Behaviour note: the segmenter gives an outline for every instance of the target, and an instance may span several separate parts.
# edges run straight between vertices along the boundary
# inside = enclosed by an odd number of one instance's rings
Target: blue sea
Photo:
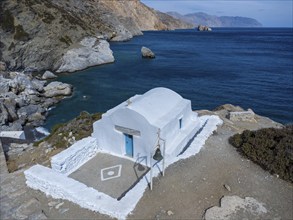
[[[120,42],[110,43],[115,57],[115,63],[94,67],[74,73],[60,75],[57,80],[74,85],[74,92],[72,97],[64,100],[49,112],[49,116],[46,122],[45,127],[50,129],[54,124],[65,122],[77,116],[81,111],[96,112],[104,112],[136,94],[141,94],[155,87],[167,87],[177,92],[185,98],[190,99],[194,110],[203,109],[213,110],[217,106],[227,103],[253,109],[258,114],[269,117],[274,120],[286,124],[293,122],[293,28],[214,28],[212,32],[198,32],[194,30],[159,31],[149,31],[127,42]],[[156,55],[156,59],[142,59],[140,51],[142,45],[151,48]]]

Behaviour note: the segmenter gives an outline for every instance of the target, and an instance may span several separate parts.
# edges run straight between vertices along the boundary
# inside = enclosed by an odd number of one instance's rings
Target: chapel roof
[[[161,87],[156,88],[152,89],[145,93],[141,95],[136,95],[132,97],[126,101],[115,107],[109,110],[104,114],[108,116],[112,114],[121,109],[129,109],[136,112],[142,116],[151,124],[159,128],[163,127],[179,113],[190,101],[183,98],[175,92],[167,88]]]
[[[142,95],[133,96],[130,100],[130,105],[128,102],[127,108],[128,108],[138,113],[143,116],[152,124],[158,127],[160,127],[164,124],[170,120],[170,118],[174,117],[176,110],[181,109],[187,100],[183,99],[180,95],[173,91],[169,89],[161,87],[159,87],[150,90]]]

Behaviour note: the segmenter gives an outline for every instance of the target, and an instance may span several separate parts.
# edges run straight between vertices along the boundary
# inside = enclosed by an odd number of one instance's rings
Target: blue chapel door
[[[133,137],[132,135],[124,134],[125,136],[125,141],[126,155],[132,157],[133,157]]]

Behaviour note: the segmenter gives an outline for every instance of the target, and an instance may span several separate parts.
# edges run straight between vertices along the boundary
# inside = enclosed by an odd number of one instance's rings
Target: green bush
[[[263,168],[274,174],[278,174],[284,180],[293,182],[293,125],[289,125],[285,127],[280,129],[275,128],[271,128],[261,129],[257,131],[250,131],[246,130],[241,134],[237,134],[233,136],[229,139],[229,143],[238,149],[238,151],[250,159],[254,162],[258,164]]]
[[[49,136],[42,140],[33,144],[36,146],[45,141],[47,142],[56,148],[65,148],[69,147],[68,139],[73,137],[74,136],[76,141],[77,141],[83,138],[90,136],[93,131],[93,123],[101,118],[101,113],[90,114],[86,112],[81,112],[79,116],[66,123],[61,124],[57,124],[52,128],[51,133]],[[72,136],[70,136],[70,133],[72,133]]]

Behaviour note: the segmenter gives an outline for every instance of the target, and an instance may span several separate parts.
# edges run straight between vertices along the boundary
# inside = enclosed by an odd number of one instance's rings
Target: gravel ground
[[[236,212],[227,219],[242,219],[245,217],[264,219],[293,219],[292,202],[293,204],[293,184],[284,181],[265,171],[257,165],[243,157],[228,142],[228,138],[236,132],[240,132],[244,129],[257,129],[265,127],[280,126],[267,118],[256,116],[256,122],[232,122],[222,117],[225,113],[221,111],[216,112],[223,118],[224,123],[208,140],[200,152],[196,155],[188,159],[179,161],[166,169],[165,176],[154,179],[153,190],[146,190],[143,197],[139,202],[132,214],[127,217],[130,219],[201,219],[205,217],[205,211],[209,208],[215,206],[220,206],[220,201],[223,196],[238,196],[242,198],[251,197],[263,204],[267,212],[252,216],[244,212],[239,213],[239,216]],[[11,174],[1,174],[1,194],[0,219],[43,219],[47,218],[54,219],[107,219],[110,217],[81,208],[69,201],[57,200],[46,196],[41,192],[32,190],[26,187],[23,171],[18,171]],[[206,111],[200,111],[199,114],[214,114],[214,113]]]

